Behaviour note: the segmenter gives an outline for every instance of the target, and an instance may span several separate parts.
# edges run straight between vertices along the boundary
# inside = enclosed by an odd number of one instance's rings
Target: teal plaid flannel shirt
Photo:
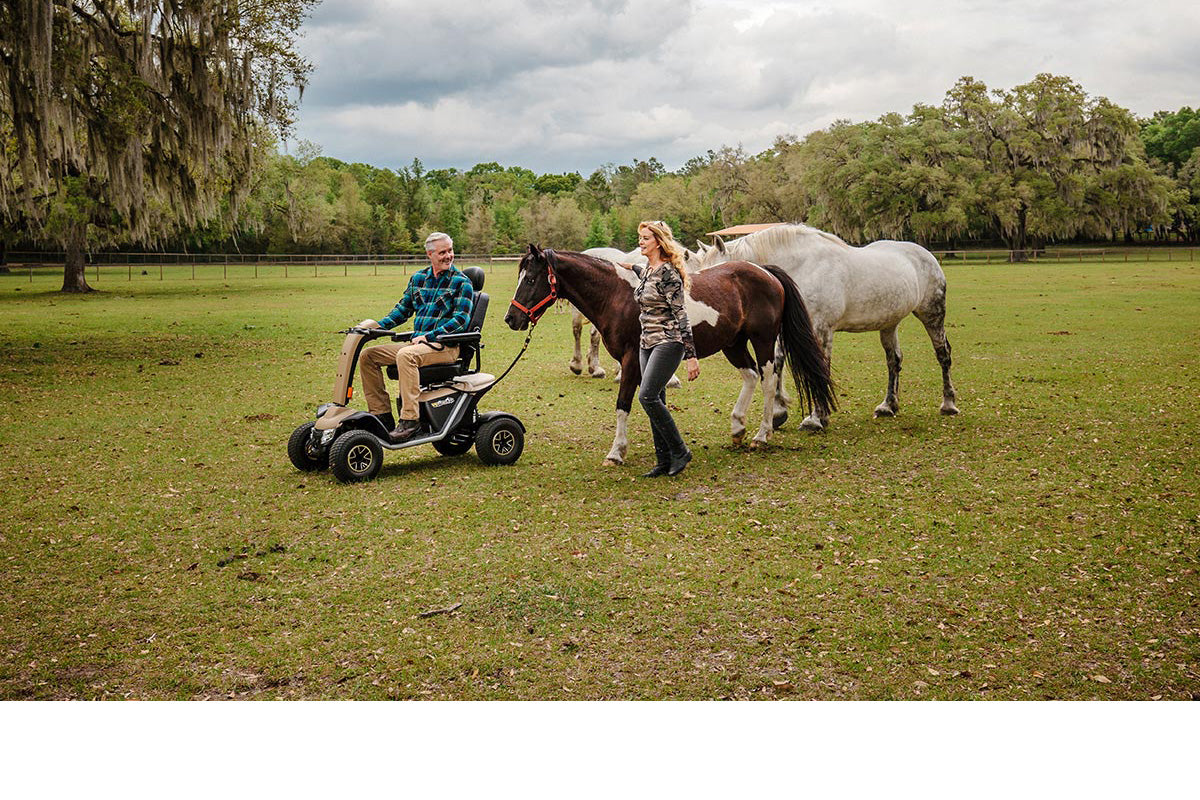
[[[382,328],[391,329],[413,317],[413,337],[423,335],[430,341],[436,341],[439,335],[465,332],[470,320],[474,291],[470,280],[452,264],[440,278],[434,276],[432,265],[413,274],[403,296],[391,312],[379,322]]]

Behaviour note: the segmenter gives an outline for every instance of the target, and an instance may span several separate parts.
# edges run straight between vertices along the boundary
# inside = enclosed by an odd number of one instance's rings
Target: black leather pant
[[[667,465],[671,460],[682,456],[686,447],[666,403],[665,386],[682,361],[685,346],[680,342],[667,342],[648,349],[640,349],[641,380],[638,398],[650,421],[658,464]]]

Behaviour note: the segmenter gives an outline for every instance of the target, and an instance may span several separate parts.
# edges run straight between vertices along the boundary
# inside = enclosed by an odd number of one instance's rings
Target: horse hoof
[[[591,378],[602,378],[606,377],[606,370],[600,369],[591,373]]]
[[[744,435],[733,435],[731,438],[732,446],[736,448],[741,446],[744,440]]]
[[[751,450],[757,450],[766,446],[767,442],[760,440],[756,439],[751,441],[748,447]]]
[[[895,416],[895,411],[886,406],[880,406],[875,409],[874,414],[874,418],[890,418]]]
[[[947,416],[953,416],[959,414],[959,410],[953,403],[948,405],[943,405],[940,410],[941,414]]]
[[[579,376],[582,372],[581,368],[573,365],[569,365],[569,368],[572,373]]]
[[[678,388],[682,385],[678,377],[674,375],[667,381],[666,388]]]
[[[606,458],[602,465],[602,466],[606,467],[610,467],[621,466],[623,462],[615,460],[611,458]]]
[[[824,431],[824,426],[819,419],[809,417],[802,421],[801,426],[803,429],[815,432],[820,432]]]
[[[774,429],[777,430],[783,426],[789,417],[788,413],[786,411],[774,415],[772,423]]]

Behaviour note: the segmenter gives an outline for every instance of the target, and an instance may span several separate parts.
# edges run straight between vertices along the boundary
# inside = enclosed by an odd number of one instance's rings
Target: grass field
[[[700,380],[669,396],[697,458],[679,479],[638,480],[654,459],[645,416],[634,409],[627,466],[601,467],[613,434],[615,384],[568,373],[569,317],[549,313],[524,359],[481,405],[515,412],[529,428],[525,454],[513,468],[484,468],[473,454],[447,459],[424,447],[392,454],[376,482],[353,486],[291,468],[285,439],[330,394],[340,327],[390,310],[404,279],[380,275],[102,281],[97,295],[63,297],[54,278],[0,277],[0,383],[7,409],[0,423],[0,698],[894,699],[1185,699],[1200,696],[1200,501],[1198,497],[1200,263],[948,266],[950,327],[961,416],[940,417],[940,372],[919,322],[900,326],[905,357],[899,417],[875,421],[886,373],[876,335],[837,334],[833,361],[842,405],[826,435],[807,435],[790,422],[763,452],[728,446],[728,415],[741,380],[723,360],[706,359]],[[516,268],[493,265],[485,369],[503,370],[525,339],[501,322]]]

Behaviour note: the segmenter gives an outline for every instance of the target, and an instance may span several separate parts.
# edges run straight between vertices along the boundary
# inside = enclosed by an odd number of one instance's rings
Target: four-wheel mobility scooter
[[[347,330],[338,363],[333,400],[316,408],[316,420],[299,426],[288,439],[288,455],[294,466],[304,472],[329,468],[341,482],[371,481],[381,469],[384,450],[397,450],[429,443],[442,455],[461,455],[474,446],[481,461],[489,465],[512,465],[522,454],[525,429],[520,420],[510,413],[495,411],[479,414],[477,406],[480,399],[499,379],[480,370],[481,332],[489,298],[483,291],[484,270],[471,266],[461,270],[472,282],[475,291],[471,320],[465,333],[440,336],[438,342],[460,345],[459,357],[456,362],[421,367],[419,407],[420,433],[399,445],[389,442],[388,430],[376,415],[348,407],[353,394],[353,377],[361,350],[368,342],[385,337],[398,343],[412,339],[412,333],[383,330],[371,319]],[[396,367],[388,367],[388,376],[396,379]]]

